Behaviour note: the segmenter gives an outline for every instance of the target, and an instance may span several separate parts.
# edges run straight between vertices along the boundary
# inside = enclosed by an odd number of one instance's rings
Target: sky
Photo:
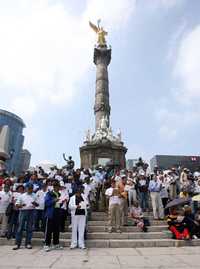
[[[32,165],[47,162],[63,165],[62,153],[65,152],[67,156],[72,155],[78,167],[80,163],[79,154],[79,148],[83,143],[85,135],[87,129],[94,130],[95,69],[93,62],[93,52],[96,41],[95,33],[89,28],[88,20],[95,22],[101,17],[104,28],[108,31],[107,43],[112,46],[112,58],[109,68],[109,80],[111,111],[111,125],[114,131],[121,130],[124,143],[128,150],[126,157],[132,159],[142,156],[147,162],[154,154],[169,154],[200,155],[200,124],[200,48],[200,0],[194,0],[33,0],[0,0],[0,108],[8,110],[20,116],[26,124],[24,131],[25,139],[24,147],[30,150],[32,154]]]

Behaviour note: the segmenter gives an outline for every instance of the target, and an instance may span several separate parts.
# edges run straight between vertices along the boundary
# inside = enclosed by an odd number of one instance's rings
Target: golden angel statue
[[[98,46],[102,47],[106,47],[106,41],[105,36],[109,33],[107,32],[102,28],[104,27],[100,27],[100,21],[102,20],[98,20],[97,22],[97,26],[93,24],[93,23],[89,21],[89,24],[92,29],[96,32],[98,36],[98,41],[97,39]]]

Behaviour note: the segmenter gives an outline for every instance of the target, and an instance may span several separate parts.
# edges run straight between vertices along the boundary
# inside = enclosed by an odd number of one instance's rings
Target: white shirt
[[[16,202],[20,195],[24,194],[23,193],[15,192],[12,193],[13,202],[16,203]]]
[[[35,208],[39,210],[44,210],[45,204],[45,196],[47,192],[42,190],[38,190],[36,194],[36,200],[39,205],[39,206]]]
[[[114,177],[114,180],[118,182],[119,181],[121,180],[121,177],[117,175]]]
[[[83,185],[84,187],[84,194],[87,199],[92,189],[91,185],[89,184],[84,183]]]
[[[5,213],[8,206],[12,199],[12,193],[9,191],[10,192],[0,191],[0,213]]]
[[[71,194],[72,192],[72,184],[70,183],[65,183],[65,186],[68,193]]]
[[[21,195],[19,197],[16,202],[16,205],[26,205],[19,209],[22,210],[26,210],[35,209],[35,206],[31,203],[34,202],[38,202],[36,201],[37,197],[36,199],[36,195],[35,193],[29,194],[26,192]]]
[[[80,181],[84,181],[86,177],[88,177],[88,175],[86,175],[82,170],[80,176]]]
[[[69,200],[69,195],[67,190],[65,189],[60,191],[61,196],[59,198],[60,203],[62,203],[62,201],[67,200],[65,199]],[[62,204],[61,208],[66,210],[67,208],[67,201],[66,201]]]
[[[111,187],[107,189],[105,193],[105,195],[109,197],[109,207],[114,204],[116,204],[120,205],[121,201],[121,199],[117,196],[112,196],[114,188]]]
[[[24,193],[14,192],[12,193],[12,197],[14,205],[15,205],[17,200],[20,196],[21,195]],[[15,208],[15,210],[18,210],[18,208]]]
[[[59,175],[56,175],[55,178],[56,180],[61,181],[63,180],[63,177]]]

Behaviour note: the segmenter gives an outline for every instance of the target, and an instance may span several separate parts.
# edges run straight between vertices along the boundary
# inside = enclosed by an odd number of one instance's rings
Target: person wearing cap
[[[85,249],[84,236],[86,224],[87,206],[87,201],[84,195],[83,194],[83,188],[79,187],[74,195],[70,198],[69,205],[69,209],[71,210],[72,224],[72,237],[70,249],[73,249],[78,247],[82,249]],[[78,233],[78,237],[77,239],[77,235]]]
[[[26,234],[25,243],[25,247],[28,249],[32,249],[31,243],[32,237],[33,228],[35,212],[35,207],[39,205],[37,204],[36,199],[36,195],[33,191],[33,184],[29,183],[26,186],[26,192],[19,196],[16,202],[16,207],[20,210],[18,227],[16,235],[16,245],[13,249],[13,250],[17,250],[20,248],[22,240],[23,233],[24,229]]]
[[[53,183],[53,190],[48,192],[45,197],[45,216],[46,220],[45,229],[45,244],[44,249],[47,253],[48,252],[52,249],[58,249],[56,250],[62,249],[62,248],[59,243],[60,231],[60,210],[62,203],[60,199],[61,194],[60,193],[60,184],[56,179]],[[51,249],[52,234],[53,236],[53,245]]]

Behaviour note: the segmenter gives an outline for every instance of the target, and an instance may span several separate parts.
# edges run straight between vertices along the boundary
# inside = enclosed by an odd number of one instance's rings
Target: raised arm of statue
[[[63,158],[67,163],[68,160],[68,158],[67,160],[64,152],[63,154]]]

